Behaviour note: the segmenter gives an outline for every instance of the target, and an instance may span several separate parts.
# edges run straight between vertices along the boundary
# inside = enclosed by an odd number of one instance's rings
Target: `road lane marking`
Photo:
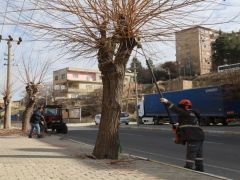
[[[155,153],[153,153],[145,151],[135,149],[131,148],[126,148],[125,146],[125,149],[128,149],[136,152],[145,153],[147,155],[152,155],[160,157],[164,157],[169,159],[182,161],[185,162],[185,159],[170,157],[172,156],[163,155]],[[220,166],[210,165],[212,164],[206,164],[206,163],[203,165],[210,167],[220,169],[229,171],[234,172],[240,173],[240,170],[236,169],[232,169]]]
[[[175,160],[179,160],[185,162],[185,159],[178,158],[174,158],[170,156],[158,154],[157,153],[153,153],[145,151],[135,149],[126,147],[124,148],[127,149],[137,152],[143,153],[148,155],[152,155],[156,156],[163,157]]]
[[[79,137],[71,135],[66,135],[68,136],[63,137],[63,139],[68,139],[72,140],[76,142],[83,143],[93,146],[94,146],[95,141],[91,139],[83,137],[80,137],[80,140]],[[89,141],[87,143],[82,141],[81,140],[81,139]]]
[[[216,144],[221,145],[225,143],[220,143],[209,141],[204,141],[204,143],[211,144]]]
[[[233,172],[240,173],[240,170],[236,169],[232,169],[220,166],[217,166],[209,164],[205,164],[205,166],[206,166],[219,169],[225,170]]]
[[[121,133],[120,131],[120,136],[122,134],[134,136],[140,136],[141,137],[145,135],[142,135],[135,134],[127,133]]]

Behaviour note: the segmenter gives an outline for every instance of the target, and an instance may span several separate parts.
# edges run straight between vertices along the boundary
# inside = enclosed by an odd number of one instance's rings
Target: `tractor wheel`
[[[61,128],[56,128],[56,133],[61,133]]]
[[[66,124],[63,124],[62,128],[62,132],[63,134],[67,134],[68,132],[68,128]]]

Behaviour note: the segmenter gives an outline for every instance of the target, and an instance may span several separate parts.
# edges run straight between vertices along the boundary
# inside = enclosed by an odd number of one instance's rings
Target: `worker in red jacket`
[[[192,108],[192,104],[190,100],[186,99],[181,100],[178,104],[177,106],[172,103],[166,99],[164,98],[160,98],[160,102],[166,105],[171,111],[175,112],[178,116],[177,120],[178,124],[176,132],[179,137],[179,142],[176,143],[186,144],[187,146],[186,160],[186,164],[184,167],[192,170],[195,162],[195,170],[204,172],[203,159],[203,142],[205,137],[204,134],[203,130],[199,127],[198,123],[200,118],[200,115],[195,111],[190,108]]]

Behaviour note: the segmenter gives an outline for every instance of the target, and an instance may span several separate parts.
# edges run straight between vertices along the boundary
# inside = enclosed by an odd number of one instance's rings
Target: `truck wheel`
[[[222,124],[224,126],[228,126],[228,123],[226,119],[223,119]]]
[[[154,125],[159,125],[159,121],[156,119],[152,120],[154,121]]]
[[[56,133],[61,133],[61,129],[60,128],[56,128]]]
[[[141,117],[139,117],[138,122],[140,124],[144,124]]]

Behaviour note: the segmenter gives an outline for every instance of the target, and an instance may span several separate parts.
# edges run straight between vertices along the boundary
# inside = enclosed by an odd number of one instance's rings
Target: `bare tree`
[[[47,104],[52,104],[54,101],[53,91],[53,87],[52,82],[45,82],[44,85],[44,87],[40,89],[39,93],[39,97],[40,95],[42,99],[41,101],[45,103],[43,104],[49,105]]]
[[[6,89],[4,89],[1,93],[3,97],[4,104],[4,108],[3,123],[3,128],[5,129],[9,129],[9,124],[8,126],[9,123],[7,121],[7,117],[6,116],[8,112],[7,113],[9,102],[9,98],[8,93]]]
[[[15,92],[17,90],[13,90],[10,95],[9,90],[8,91],[6,85],[4,85],[4,87],[1,91],[1,95],[3,96],[4,106],[4,113],[3,117],[4,115],[3,120],[4,118],[3,123],[3,127],[4,129],[8,129],[10,128],[9,126],[10,122],[8,122],[7,114],[8,114],[9,99],[11,95],[12,96]],[[10,119],[11,121],[11,118]]]
[[[34,106],[37,100],[37,95],[39,92],[39,90],[42,85],[45,76],[49,67],[49,63],[48,62],[44,63],[40,68],[38,65],[33,66],[32,62],[27,64],[23,59],[23,66],[24,70],[22,72],[19,68],[20,79],[25,83],[26,87],[25,86],[27,96],[26,103],[26,107],[23,113],[23,117],[22,122],[23,120],[22,127],[22,131],[26,132],[28,129],[29,125],[29,121],[34,108]]]
[[[193,25],[193,22],[201,22],[197,18],[200,12],[208,9],[212,9],[216,0],[120,0],[60,0],[30,0],[33,6],[21,11],[22,16],[20,24],[35,29],[35,33],[40,33],[41,37],[53,41],[57,41],[58,45],[76,58],[80,56],[96,56],[98,61],[98,67],[102,74],[103,90],[101,121],[97,138],[93,153],[97,158],[105,158],[114,159],[118,158],[118,148],[120,144],[119,135],[119,119],[122,105],[123,83],[127,63],[135,47],[139,44],[139,39],[143,42],[149,42],[169,39],[173,38],[172,34],[176,31]],[[32,10],[36,13],[33,15],[29,14]],[[42,12],[38,16],[36,12]]]

